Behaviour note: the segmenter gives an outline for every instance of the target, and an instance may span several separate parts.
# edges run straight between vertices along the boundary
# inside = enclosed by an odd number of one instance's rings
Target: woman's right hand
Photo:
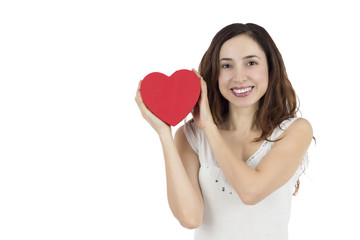
[[[160,136],[161,133],[170,132],[171,134],[171,127],[167,124],[154,115],[151,111],[147,108],[142,99],[140,90],[141,82],[140,80],[136,94],[135,100],[140,110],[143,117],[154,129]]]
[[[193,72],[200,78],[201,84],[201,93],[199,99],[192,112],[195,123],[196,124],[198,128],[202,129],[203,131],[209,126],[213,126],[215,125],[213,119],[210,109],[207,94],[207,85],[206,83],[200,74],[194,69],[193,68]]]

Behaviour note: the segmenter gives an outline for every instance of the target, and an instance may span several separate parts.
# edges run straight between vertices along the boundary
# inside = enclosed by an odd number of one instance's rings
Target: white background
[[[306,174],[303,178],[299,196],[294,198],[292,216],[289,227],[290,239],[359,239],[358,222],[360,197],[357,193],[359,183],[358,172],[360,156],[357,149],[359,136],[358,109],[359,56],[358,11],[354,1],[180,1],[35,1],[15,1],[0,2],[0,239],[192,239],[193,231],[182,228],[172,215],[167,205],[164,166],[160,144],[157,135],[141,117],[134,100],[138,81],[150,72],[159,71],[169,75],[179,69],[197,67],[212,38],[222,27],[235,22],[253,22],[265,27],[275,41],[283,56],[289,76],[300,99],[302,115],[312,123],[317,144],[310,147],[310,164]]]

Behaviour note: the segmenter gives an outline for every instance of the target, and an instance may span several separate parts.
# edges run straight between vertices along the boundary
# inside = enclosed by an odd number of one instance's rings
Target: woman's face
[[[241,34],[226,41],[221,47],[219,61],[220,66],[219,79],[219,88],[223,97],[228,100],[230,105],[241,108],[254,107],[258,107],[258,102],[265,93],[268,86],[268,69],[266,55],[257,43],[250,37],[244,34]]]

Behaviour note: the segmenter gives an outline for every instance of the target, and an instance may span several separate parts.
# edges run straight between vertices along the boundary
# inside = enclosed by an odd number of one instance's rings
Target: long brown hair
[[[218,79],[220,67],[219,60],[220,49],[226,41],[240,34],[245,34],[249,36],[258,43],[266,55],[268,67],[269,79],[268,89],[264,95],[259,101],[259,108],[255,117],[255,124],[262,129],[262,135],[254,141],[264,140],[268,138],[276,127],[284,120],[290,118],[295,117],[298,110],[296,94],[288,78],[283,60],[281,55],[273,40],[264,28],[255,24],[250,23],[246,24],[235,23],[225,27],[218,32],[213,39],[208,49],[205,53],[201,61],[199,68],[200,73],[207,83],[208,98],[211,111],[215,124],[219,126],[225,121],[228,114],[229,108],[228,102],[221,94],[218,85]]]

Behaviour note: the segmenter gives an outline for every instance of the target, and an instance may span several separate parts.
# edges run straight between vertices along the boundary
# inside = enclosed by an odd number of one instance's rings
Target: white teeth
[[[249,91],[253,88],[251,87],[247,87],[249,88],[237,89],[232,89],[233,92],[234,90],[234,92],[239,94],[240,93],[244,93]]]

